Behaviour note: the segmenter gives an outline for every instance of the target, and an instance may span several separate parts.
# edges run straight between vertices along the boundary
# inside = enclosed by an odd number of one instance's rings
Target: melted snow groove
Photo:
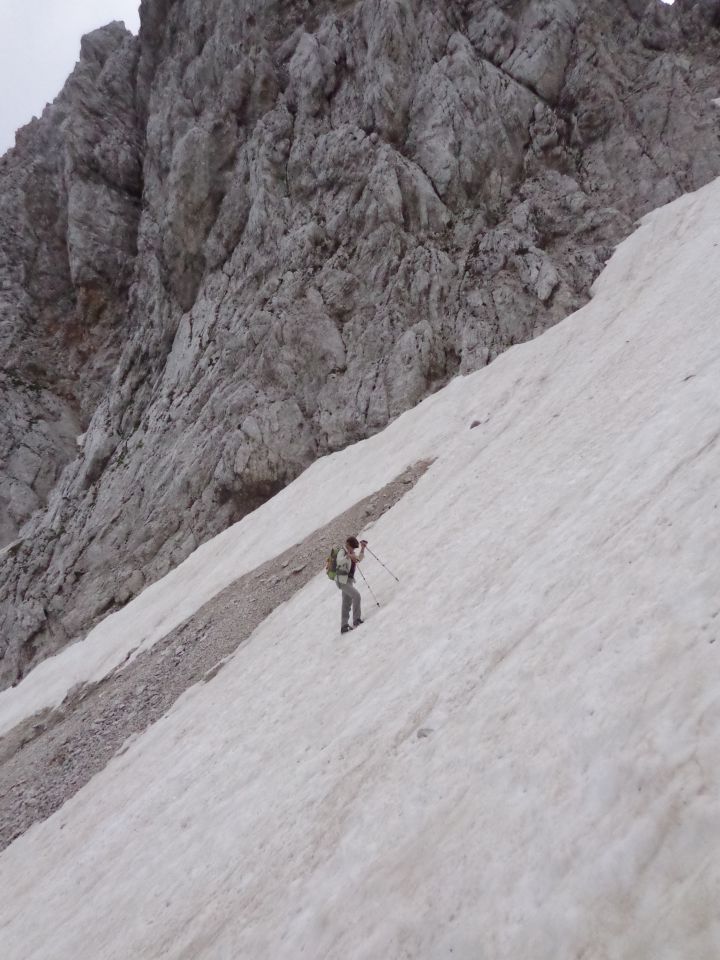
[[[27,720],[0,741],[0,851],[36,822],[47,819],[109,762],[122,748],[129,737],[137,735],[165,714],[185,690],[199,681],[212,679],[226,660],[279,604],[286,602],[321,570],[330,545],[340,542],[351,532],[362,530],[397,503],[427,470],[432,461],[421,461],[413,465],[380,490],[362,500],[298,544],[237,580],[152,648],[98,683],[75,690],[57,710],[48,711]],[[331,636],[336,625],[335,616],[327,625]]]

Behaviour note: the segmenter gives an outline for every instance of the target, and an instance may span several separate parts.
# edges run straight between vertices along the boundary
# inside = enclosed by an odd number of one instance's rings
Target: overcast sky
[[[128,28],[137,34],[139,0],[0,0],[0,155],[13,145],[15,130],[40,114],[45,104],[55,98],[79,57],[80,38],[85,33],[113,20],[123,20]]]

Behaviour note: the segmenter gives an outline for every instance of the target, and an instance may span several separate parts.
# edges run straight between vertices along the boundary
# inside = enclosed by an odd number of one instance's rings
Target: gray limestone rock
[[[720,94],[717,3],[680,0],[673,6],[604,0],[460,0],[440,5],[411,0],[265,0],[143,0],[139,40],[114,25],[85,39],[79,65],[59,99],[0,162],[0,252],[3,366],[11,377],[0,496],[9,506],[0,534],[22,541],[0,557],[0,680],[6,684],[167,571],[197,546],[269,497],[319,456],[368,435],[453,377],[482,367],[510,345],[538,334],[582,304],[613,246],[630,231],[637,217],[720,174],[719,115],[709,102]],[[25,400],[18,393],[30,381],[38,386]]]
[[[127,294],[134,271],[141,185],[141,158],[135,102],[136,40],[118,23],[83,38],[80,61],[57,100],[36,120],[18,133],[16,147],[0,160],[0,395],[3,412],[0,428],[0,546],[14,537],[33,512],[46,504],[49,493],[65,465],[77,457],[77,440],[105,391],[128,330]]]

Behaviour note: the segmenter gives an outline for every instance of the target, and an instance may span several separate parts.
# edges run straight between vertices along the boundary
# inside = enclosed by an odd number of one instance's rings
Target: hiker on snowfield
[[[353,626],[356,627],[363,623],[361,616],[361,596],[354,584],[354,577],[357,564],[363,560],[367,543],[365,540],[359,542],[355,536],[349,536],[346,541],[345,546],[338,551],[336,561],[336,585],[342,593],[341,620],[341,633],[345,633],[353,629],[349,624],[349,617],[352,606],[353,620]],[[354,552],[359,549],[359,553]]]

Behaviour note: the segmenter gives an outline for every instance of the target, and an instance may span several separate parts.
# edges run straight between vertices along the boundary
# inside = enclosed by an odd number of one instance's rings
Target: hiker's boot
[[[351,632],[353,628],[351,626],[347,625],[343,625],[341,628],[341,634],[344,634],[348,632]]]
[[[356,627],[364,623],[363,619],[359,618],[355,620],[353,626]]]

